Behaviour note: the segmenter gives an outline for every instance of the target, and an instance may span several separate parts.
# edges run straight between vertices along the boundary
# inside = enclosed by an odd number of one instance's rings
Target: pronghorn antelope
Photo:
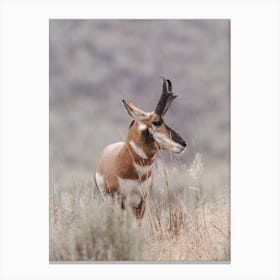
[[[153,172],[152,168],[155,155],[158,150],[163,149],[176,153],[180,153],[185,149],[186,145],[185,141],[173,130],[164,122],[163,117],[173,101],[177,96],[173,94],[171,81],[163,77],[162,94],[154,112],[147,113],[138,108],[131,103],[122,100],[123,105],[129,115],[132,119],[125,142],[120,142],[112,144],[104,148],[98,161],[94,173],[94,181],[96,186],[103,197],[112,197],[114,202],[116,198],[124,209],[128,204],[132,209],[137,219],[142,219],[145,211],[146,202],[146,198],[153,185]]]

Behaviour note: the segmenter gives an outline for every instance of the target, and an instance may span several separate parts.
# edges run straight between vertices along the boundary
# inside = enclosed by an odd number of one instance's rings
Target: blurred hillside
[[[188,163],[196,152],[201,153],[208,166],[223,166],[229,169],[230,132],[230,20],[50,20],[50,151],[52,160],[61,162],[69,177],[79,174],[90,176],[98,155],[104,146],[117,141],[122,141],[122,134],[126,135],[130,120],[120,101],[124,98],[146,111],[152,111],[161,93],[162,82],[160,75],[168,77],[173,83],[174,92],[179,96],[174,102],[165,117],[166,122],[180,134],[187,142],[189,151],[178,157],[180,161]]]

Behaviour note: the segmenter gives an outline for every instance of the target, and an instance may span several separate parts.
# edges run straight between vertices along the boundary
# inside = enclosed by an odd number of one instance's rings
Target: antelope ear
[[[147,120],[149,118],[149,114],[145,112],[138,108],[130,102],[128,103],[124,100],[122,100],[122,103],[124,107],[127,111],[129,115],[132,119],[136,121],[140,121]]]

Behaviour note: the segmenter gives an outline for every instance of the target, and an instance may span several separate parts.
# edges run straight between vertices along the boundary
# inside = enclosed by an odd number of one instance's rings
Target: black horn
[[[166,113],[170,106],[172,102],[177,96],[173,94],[172,89],[172,84],[170,80],[165,78],[166,77],[161,76],[162,80],[163,78],[162,94],[160,99],[159,100],[155,110],[155,113],[159,115],[159,116],[163,116]]]

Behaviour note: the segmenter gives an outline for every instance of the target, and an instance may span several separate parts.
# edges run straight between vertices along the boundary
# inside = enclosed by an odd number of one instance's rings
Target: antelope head
[[[130,129],[134,128],[134,133],[132,138],[138,138],[138,142],[142,147],[147,146],[154,152],[160,149],[168,150],[174,153],[179,153],[183,152],[186,147],[186,143],[181,136],[166,124],[163,118],[170,106],[173,101],[177,96],[173,94],[172,88],[172,84],[170,80],[162,77],[163,81],[162,90],[162,94],[160,98],[154,111],[149,113],[145,112],[138,108],[130,102],[126,102],[125,100],[122,100],[123,104],[129,115],[133,120]],[[137,130],[135,128],[137,124]]]

